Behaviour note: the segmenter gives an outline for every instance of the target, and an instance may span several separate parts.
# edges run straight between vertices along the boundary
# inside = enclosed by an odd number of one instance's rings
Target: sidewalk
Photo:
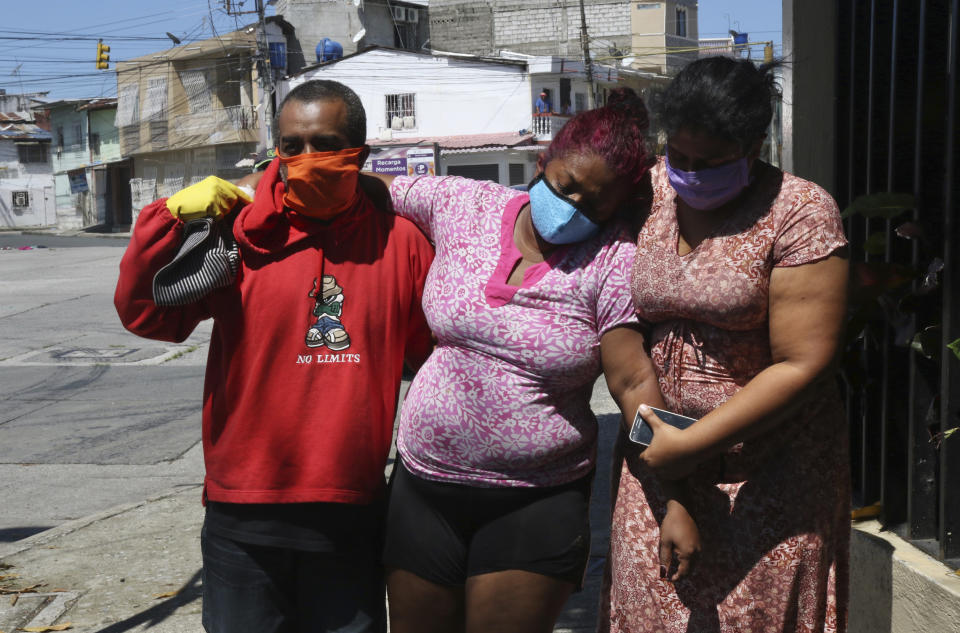
[[[201,587],[199,536],[203,515],[199,483],[65,524],[20,541],[0,545],[0,633],[13,633],[23,628],[70,624],[70,631],[108,633],[150,631],[154,633],[202,632],[200,617]],[[619,417],[601,379],[595,389],[593,403],[601,424],[600,455],[591,504],[592,552],[584,590],[571,597],[554,631],[584,633],[594,630],[603,559],[609,541],[609,455]],[[19,594],[15,601],[9,591],[33,587],[33,592]]]

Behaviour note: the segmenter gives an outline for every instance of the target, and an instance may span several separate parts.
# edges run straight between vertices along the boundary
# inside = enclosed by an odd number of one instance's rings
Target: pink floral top
[[[390,190],[396,212],[416,222],[435,243],[437,252],[424,289],[423,309],[439,344],[413,381],[402,408],[397,448],[409,470],[422,478],[488,487],[524,487],[558,485],[587,475],[594,466],[598,425],[589,405],[593,384],[601,372],[599,343],[601,335],[613,327],[636,322],[629,289],[629,277],[635,246],[623,228],[613,224],[588,241],[556,249],[545,262],[527,268],[520,287],[506,285],[508,276],[522,257],[513,240],[515,222],[528,195],[496,184],[455,177],[396,177]]]

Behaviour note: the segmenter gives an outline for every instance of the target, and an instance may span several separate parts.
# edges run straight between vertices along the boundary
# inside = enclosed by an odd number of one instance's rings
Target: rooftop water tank
[[[338,59],[343,58],[343,48],[341,44],[329,38],[323,38],[318,44],[316,48],[316,53],[317,61],[321,63]]]

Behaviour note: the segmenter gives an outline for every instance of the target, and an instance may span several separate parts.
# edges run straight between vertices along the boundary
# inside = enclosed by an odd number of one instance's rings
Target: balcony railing
[[[185,136],[201,134],[208,134],[218,131],[222,132],[233,130],[250,130],[259,128],[258,115],[255,106],[231,106],[225,108],[175,116],[173,122],[173,134],[180,136]]]
[[[543,140],[548,141],[554,139],[553,138],[572,116],[563,114],[549,113],[533,113],[532,130],[538,140]]]

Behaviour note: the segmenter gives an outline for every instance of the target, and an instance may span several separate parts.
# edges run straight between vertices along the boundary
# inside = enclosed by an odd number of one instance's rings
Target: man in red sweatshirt
[[[140,336],[182,342],[202,319],[214,319],[203,394],[202,437],[206,469],[204,492],[206,516],[201,538],[204,568],[203,625],[209,633],[300,631],[386,631],[382,572],[379,563],[384,476],[404,359],[416,366],[430,353],[431,340],[420,305],[423,284],[433,256],[431,245],[412,223],[376,207],[357,185],[359,170],[367,157],[365,114],[356,93],[334,81],[309,81],[295,88],[281,104],[277,128],[278,155],[263,174],[253,202],[218,222],[227,233],[230,220],[239,251],[235,280],[184,306],[162,307],[153,300],[153,276],[174,258],[183,240],[186,212],[219,216],[218,209],[187,209],[182,194],[152,203],[141,212],[122,264],[114,302],[124,326]]]

